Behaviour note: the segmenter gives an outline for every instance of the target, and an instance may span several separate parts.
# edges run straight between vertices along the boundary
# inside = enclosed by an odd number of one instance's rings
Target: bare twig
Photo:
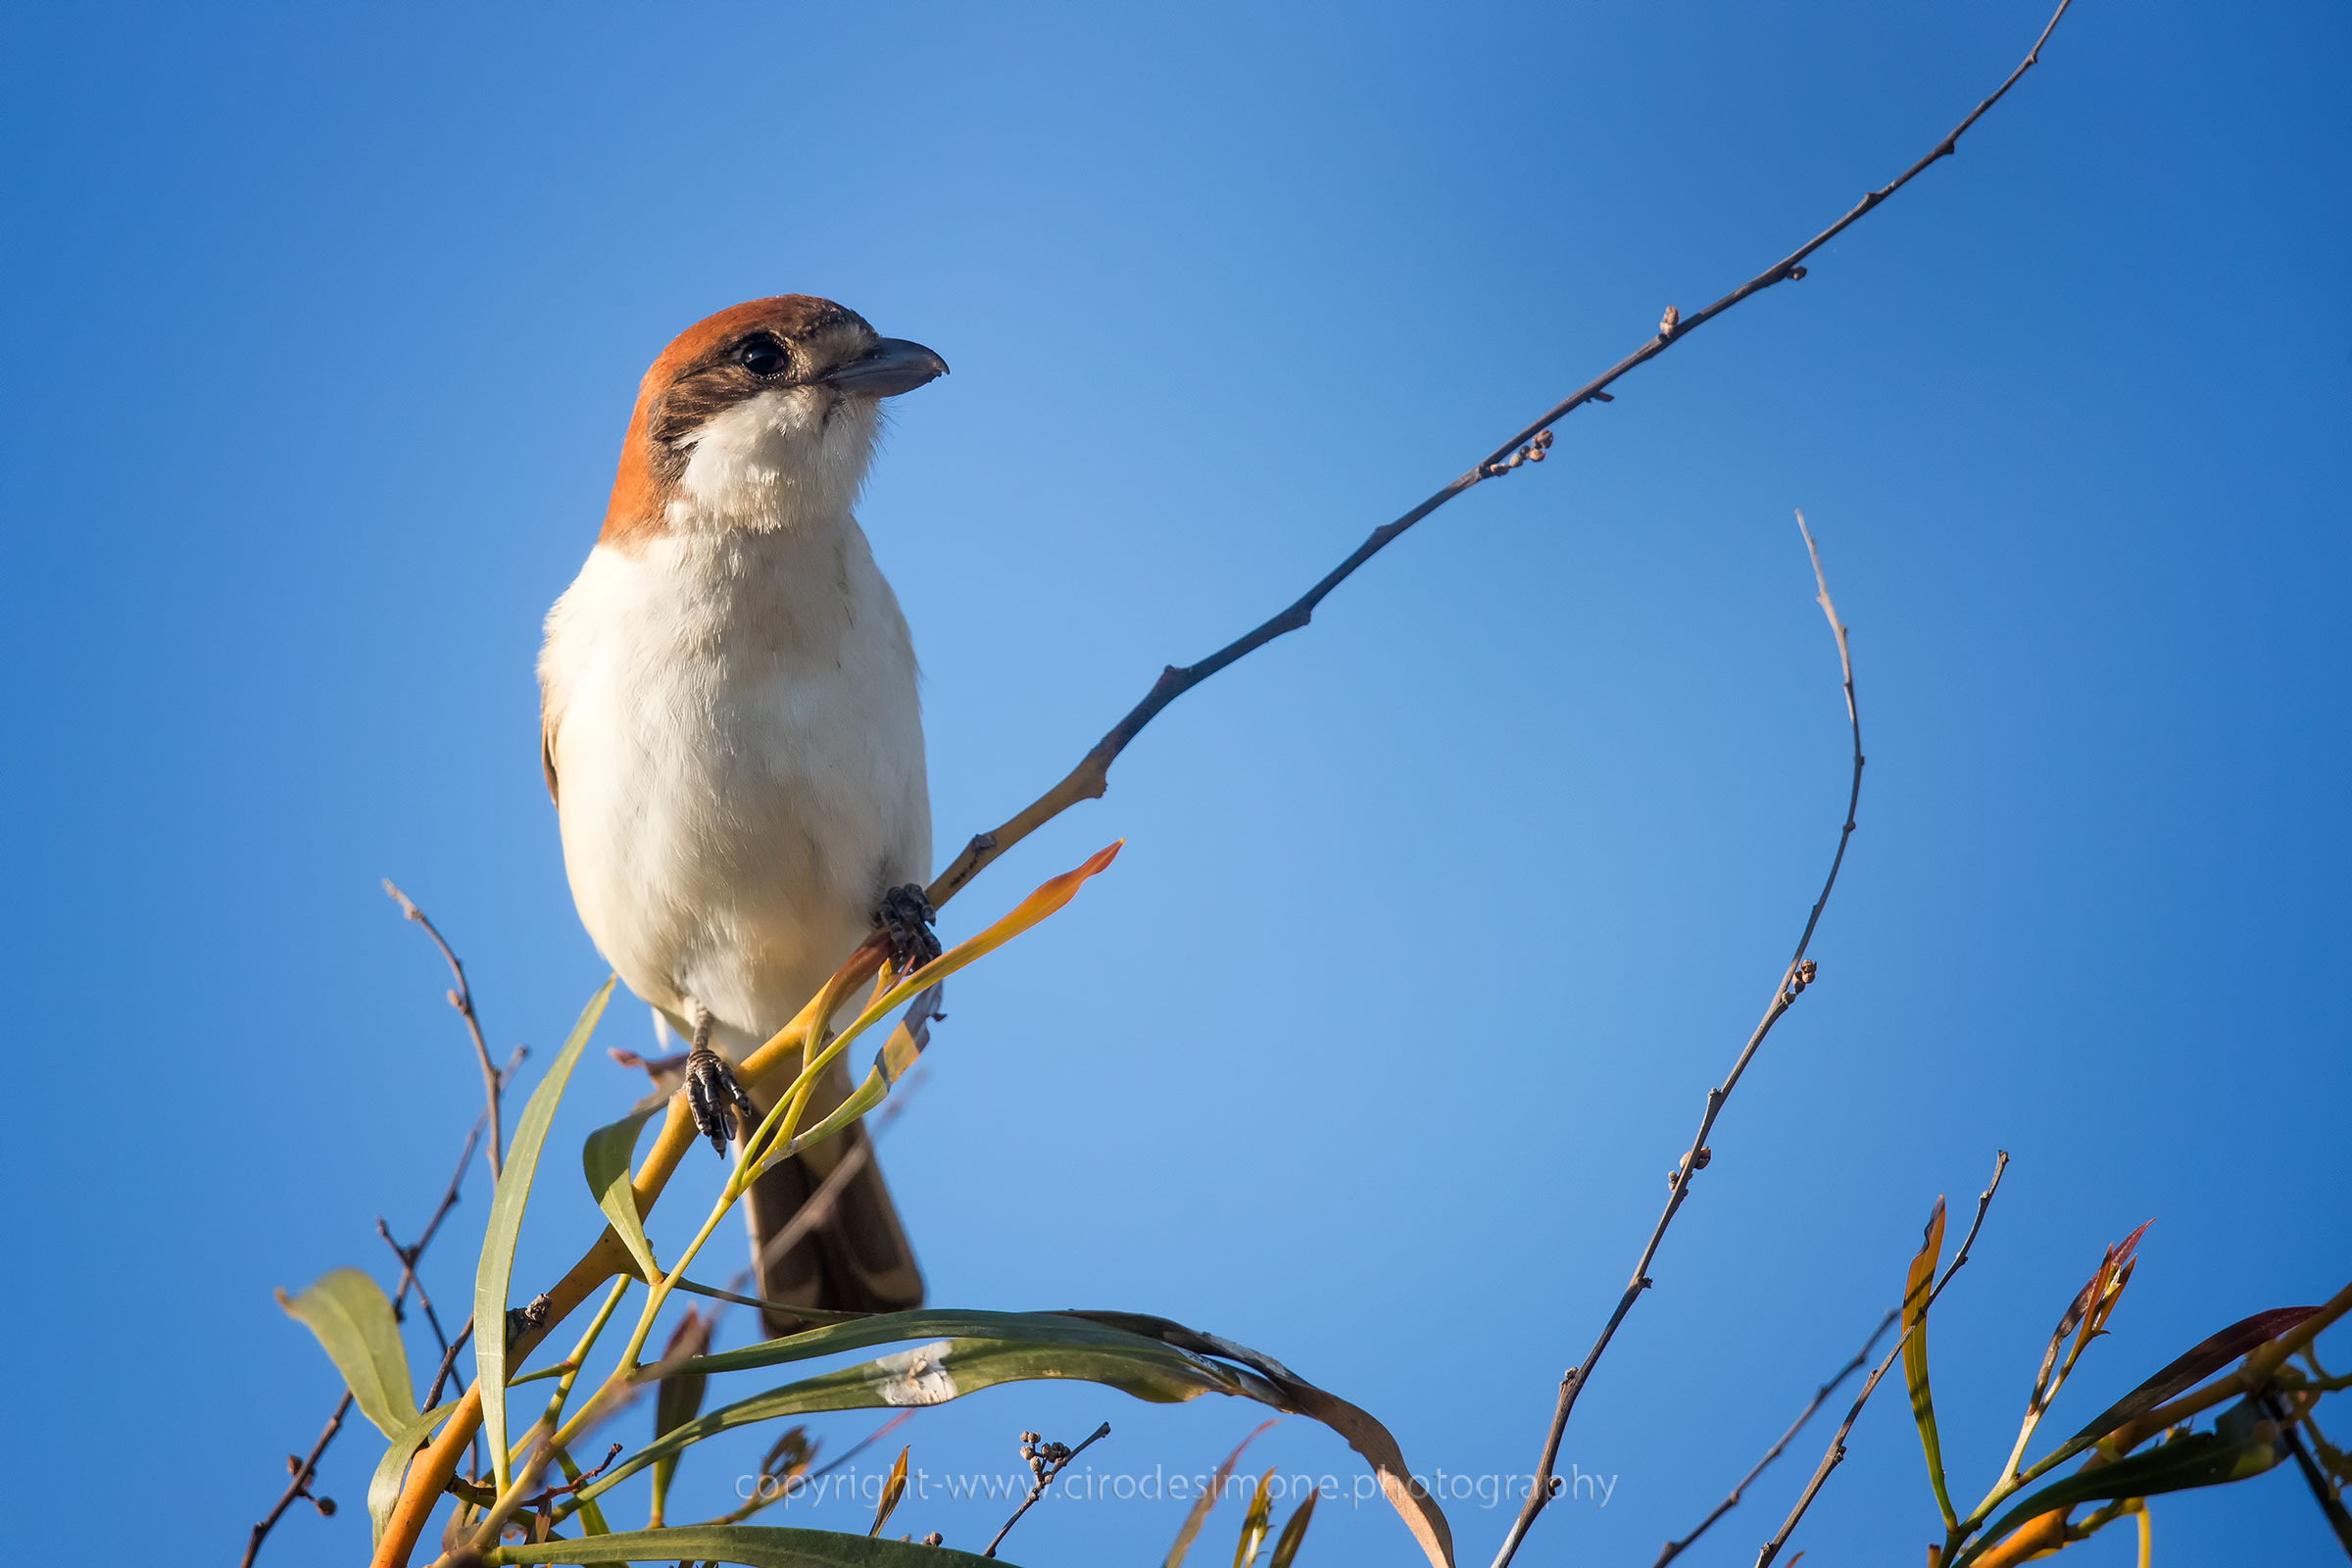
[[[1189,666],[1167,665],[1145,697],[1054,787],[998,828],[976,835],[925,892],[933,906],[941,906],[988,864],[1033,831],[1079,801],[1102,796],[1112,761],[1154,716],[1186,692],[1279,636],[1307,626],[1318,604],[1359,567],[1420,520],[1472,487],[1544,456],[1552,426],[1585,404],[1614,401],[1607,387],[1735,306],[1776,284],[1806,276],[1805,261],[1935,163],[1954,152],[1960,138],[2037,62],[2039,52],[2072,0],[2062,0],[2032,50],[2010,76],[1930,151],[1886,185],[1868,192],[1839,219],[1786,257],[1712,304],[1685,317],[1669,306],[1657,333],[1615,365],[1578,388],[1451,481],[1396,519],[1374,530],[1355,550],[1290,606],[1211,655]]]
[[[457,1357],[470,1337],[473,1325],[470,1314],[457,1334],[446,1346],[428,1394],[423,1402],[424,1409],[431,1409],[438,1403],[441,1394],[454,1368]]]
[[[381,885],[401,908],[406,918],[421,926],[442,956],[457,984],[444,995],[464,1020],[476,1055],[484,1086],[488,1131],[487,1156],[493,1180],[497,1180],[503,1167],[503,1135],[500,1110],[503,1076],[492,1064],[462,963],[430,918],[387,878]]]
[[[1651,1568],[1663,1568],[1701,1537],[1742,1499],[1743,1492],[1775,1461],[1842,1381],[1864,1366],[1877,1342],[1899,1315],[1899,1309],[1889,1310],[1881,1320],[1861,1349],[1829,1380],[1819,1387],[1806,1406],[1773,1446],[1700,1523],[1685,1537],[1665,1544]]]
[[[262,1544],[280,1517],[296,1498],[309,1495],[309,1485],[315,1476],[317,1464],[339,1430],[353,1402],[352,1396],[347,1389],[336,1404],[326,1424],[306,1457],[293,1466],[288,1485],[269,1513],[252,1528],[247,1546],[240,1562],[240,1568],[251,1568]]]
[[[1904,1345],[1968,1258],[2010,1157],[2005,1151],[1996,1152],[1996,1164],[1987,1188],[1981,1194],[1974,1218],[1957,1253],[1932,1292],[1927,1304],[1865,1382],[1803,1492],[1778,1532],[1760,1550],[1755,1568],[1766,1568],[1777,1556],[1833,1471],[1845,1458],[1845,1441],[1879,1382],[1901,1353]]]
[[[1534,1480],[1493,1566],[1506,1568],[1539,1513],[1554,1497],[1553,1467],[1576,1399],[1634,1304],[1653,1283],[1647,1272],[1698,1171],[1709,1164],[1712,1152],[1707,1141],[1717,1117],[1774,1025],[1816,977],[1816,965],[1805,956],[1839,873],[1856,821],[1859,792],[1865,763],[1846,627],[1838,619],[1813,541],[1800,511],[1796,517],[1817,580],[1817,598],[1831,625],[1838,650],[1851,740],[1851,768],[1847,808],[1824,886],[1809,914],[1795,949],[1777,983],[1772,1000],[1723,1082],[1707,1093],[1701,1119],[1688,1152],[1672,1173],[1669,1197],[1616,1306],[1586,1357],[1564,1374]]]
[[[1058,1474],[1080,1453],[1110,1432],[1110,1425],[1105,1422],[1074,1448],[1055,1443],[1044,1443],[1038,1433],[1028,1432],[1021,1433],[1021,1452],[1035,1476],[1033,1486],[1019,1506],[992,1540],[981,1555],[985,1558],[993,1558],[998,1547],[1013,1526],[1044,1494]]]

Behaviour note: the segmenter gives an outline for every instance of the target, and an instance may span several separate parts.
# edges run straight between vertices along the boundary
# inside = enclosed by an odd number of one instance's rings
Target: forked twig
[[[500,1111],[503,1077],[493,1065],[479,1023],[463,964],[428,916],[387,878],[381,884],[409,920],[422,927],[444,959],[457,984],[444,995],[464,1020],[475,1052],[484,1086],[488,1141],[487,1156],[493,1180],[497,1180],[503,1167],[503,1136]]]
[[[1760,1549],[1755,1568],[1765,1568],[1775,1559],[1814,1500],[1829,1475],[1845,1458],[1844,1443],[1879,1382],[1900,1355],[1905,1345],[1953,1277],[1966,1262],[2010,1158],[2005,1151],[1996,1152],[1996,1162],[1989,1185],[1981,1195],[1972,1223],[1957,1253],[1936,1284],[1922,1311],[1866,1380],[1806,1487],[1775,1536]]]
[[[1806,276],[1805,261],[1936,162],[1955,152],[1958,141],[2032,67],[2072,0],[2062,0],[2032,50],[2010,76],[1930,151],[1886,185],[1865,193],[1845,214],[1801,246],[1720,299],[1685,318],[1669,306],[1656,334],[1621,361],[1575,390],[1447,484],[1394,520],[1374,530],[1355,550],[1287,608],[1195,664],[1165,667],[1144,698],[1054,786],[998,828],[976,835],[925,892],[937,908],[1014,844],[1079,801],[1103,795],[1111,763],[1156,714],[1195,686],[1281,635],[1305,627],[1319,604],[1354,571],[1416,523],[1472,487],[1545,456],[1552,426],[1585,404],[1614,401],[1607,387],[1724,313],[1770,286]]]
[[[1665,1544],[1651,1568],[1664,1568],[1742,1500],[1744,1491],[1771,1465],[1843,1381],[1866,1364],[1878,1340],[1899,1316],[1899,1309],[1890,1309],[1882,1319],[1860,1350],[1830,1379],[1818,1388],[1809,1402],[1774,1445],[1701,1522],[1685,1537]]]
[[[1860,785],[1865,763],[1846,627],[1838,619],[1828,591],[1816,548],[1800,511],[1796,518],[1816,578],[1818,600],[1832,628],[1838,655],[1851,742],[1849,800],[1831,866],[1793,953],[1777,984],[1771,1001],[1724,1081],[1708,1091],[1700,1123],[1689,1149],[1672,1175],[1669,1197],[1616,1306],[1586,1357],[1563,1375],[1536,1475],[1493,1566],[1506,1568],[1539,1513],[1553,1498],[1553,1466],[1576,1399],[1634,1304],[1653,1283],[1647,1272],[1698,1171],[1710,1162],[1709,1135],[1717,1117],[1774,1025],[1816,977],[1816,966],[1805,955],[1841,869],[1843,857],[1855,828]]]

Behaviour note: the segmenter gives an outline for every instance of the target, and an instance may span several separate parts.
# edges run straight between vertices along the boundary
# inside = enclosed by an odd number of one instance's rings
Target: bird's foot
[[[697,1045],[686,1059],[685,1090],[698,1132],[710,1140],[714,1151],[723,1156],[737,1130],[739,1112],[746,1130],[757,1126],[757,1111],[724,1059],[706,1044]]]
[[[944,950],[931,924],[937,916],[921,884],[908,884],[887,890],[873,920],[890,939],[893,972],[904,972],[920,967],[939,957]]]

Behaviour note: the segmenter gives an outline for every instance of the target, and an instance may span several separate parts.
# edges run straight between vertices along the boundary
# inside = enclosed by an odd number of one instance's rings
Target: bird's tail
[[[757,1293],[763,1300],[829,1311],[883,1312],[906,1310],[922,1305],[925,1288],[908,1239],[875,1158],[873,1145],[862,1122],[820,1144],[783,1160],[754,1183],[744,1197]],[[808,1328],[810,1322],[770,1311],[763,1314],[768,1335],[778,1337]]]

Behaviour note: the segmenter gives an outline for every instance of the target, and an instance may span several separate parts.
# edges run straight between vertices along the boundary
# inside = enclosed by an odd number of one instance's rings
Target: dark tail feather
[[[783,1161],[752,1185],[745,1198],[758,1295],[766,1300],[832,1311],[890,1312],[921,1306],[925,1286],[863,1125],[854,1124],[837,1137]],[[770,1311],[763,1314],[768,1335],[778,1337],[810,1327],[809,1322]]]

